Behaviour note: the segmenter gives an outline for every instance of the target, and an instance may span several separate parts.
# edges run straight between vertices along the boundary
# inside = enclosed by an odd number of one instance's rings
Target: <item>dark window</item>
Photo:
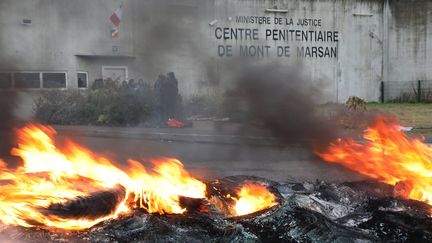
[[[43,84],[43,88],[66,88],[66,73],[43,73],[42,76]]]
[[[77,76],[78,88],[87,88],[88,79],[87,77],[87,73],[77,73]]]
[[[40,88],[40,77],[39,73],[15,73],[15,88]]]
[[[5,89],[12,88],[12,77],[11,73],[0,73],[0,89]]]

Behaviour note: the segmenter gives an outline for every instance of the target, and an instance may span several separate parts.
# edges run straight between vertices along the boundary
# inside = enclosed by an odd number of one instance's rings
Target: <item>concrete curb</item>
[[[120,138],[138,139],[158,141],[180,142],[201,143],[233,144],[272,146],[279,145],[282,141],[280,138],[261,136],[249,136],[229,135],[197,133],[181,133],[181,130],[173,132],[130,131],[120,131],[122,130],[113,131],[108,128],[84,129],[78,129],[74,127],[61,126],[55,127],[55,128],[60,135],[86,136],[93,137]]]
[[[206,143],[223,144],[246,145],[271,146],[277,146],[282,144],[287,145],[287,143],[280,138],[267,136],[246,136],[231,134],[214,134],[202,132],[198,133],[191,132],[187,133],[181,129],[169,130],[157,132],[145,130],[147,128],[140,128],[134,131],[130,131],[130,128],[112,130],[111,128],[103,127],[79,128],[72,126],[54,126],[57,132],[61,135],[94,137],[117,138],[138,139],[155,141],[172,142]],[[424,142],[429,145],[432,145],[432,136],[426,136]],[[293,143],[290,145],[297,145],[301,143],[295,144]]]

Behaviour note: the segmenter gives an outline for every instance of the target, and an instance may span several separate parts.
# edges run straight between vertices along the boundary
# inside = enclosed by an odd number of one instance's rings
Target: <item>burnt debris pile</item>
[[[185,200],[190,210],[186,214],[176,215],[157,215],[138,211],[127,217],[105,221],[88,230],[73,232],[51,231],[32,228],[24,228],[8,226],[1,226],[0,231],[3,240],[26,242],[42,241],[46,242],[69,241],[114,242],[208,242],[212,241],[229,242],[349,242],[357,241],[368,242],[432,242],[432,221],[430,217],[432,207],[424,203],[395,198],[394,186],[369,181],[332,184],[323,182],[303,183],[290,182],[282,184],[256,177],[236,176],[214,181],[208,183],[209,193],[223,204],[229,198],[222,196],[246,181],[254,181],[267,186],[277,196],[278,205],[249,215],[239,216],[227,216],[203,202]]]

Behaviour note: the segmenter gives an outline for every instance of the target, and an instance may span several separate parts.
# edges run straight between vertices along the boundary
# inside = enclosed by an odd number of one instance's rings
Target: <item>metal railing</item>
[[[384,103],[385,102],[432,102],[432,80],[418,80],[416,81],[389,81],[381,82],[380,91],[380,101]]]

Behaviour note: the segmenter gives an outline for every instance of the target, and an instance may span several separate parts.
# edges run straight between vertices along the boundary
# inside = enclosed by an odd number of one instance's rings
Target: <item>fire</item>
[[[0,221],[7,224],[29,227],[37,226],[47,228],[74,229],[86,229],[102,221],[118,217],[121,213],[125,213],[134,208],[142,208],[151,213],[166,213],[179,214],[186,211],[179,205],[179,197],[184,196],[194,198],[205,198],[206,185],[193,177],[184,169],[180,161],[173,159],[166,159],[154,161],[154,168],[148,172],[141,163],[130,160],[128,168],[122,169],[114,163],[106,158],[99,156],[69,140],[63,147],[57,146],[54,139],[56,133],[53,128],[35,124],[31,124],[17,131],[18,146],[11,151],[12,155],[20,157],[24,163],[21,167],[12,170],[8,168],[4,162],[0,160]],[[126,190],[126,196],[109,215],[93,218],[70,218],[44,213],[52,205],[65,203],[69,200],[90,195],[95,192],[109,190],[120,186]]]
[[[149,213],[168,214],[181,214],[186,212],[179,201],[181,197],[201,199],[206,198],[206,184],[191,176],[184,168],[182,163],[175,159],[168,158],[152,161],[154,165],[151,170],[146,169],[139,161],[129,160],[127,166],[123,167],[71,141],[67,141],[63,146],[57,145],[55,139],[56,131],[51,127],[34,124],[30,124],[17,131],[17,146],[11,150],[11,154],[22,159],[23,165],[15,169],[10,169],[4,161],[0,160],[0,221],[5,224],[29,227],[53,228],[74,230],[87,229],[105,220],[116,218],[135,209],[143,209]],[[275,196],[263,185],[246,182],[233,200],[235,210],[234,215],[243,215],[271,207],[277,204]],[[101,212],[92,212],[88,215],[84,214],[80,210],[86,211],[85,204],[89,200],[93,200],[102,205]]]
[[[146,209],[149,213],[158,213],[163,214],[167,213],[172,214],[180,214],[185,212],[186,210],[179,205],[179,196],[182,196],[192,198],[205,198],[206,190],[206,185],[200,181],[190,176],[187,171],[185,171],[181,162],[175,159],[163,159],[165,160],[154,161],[155,167],[152,173],[147,173],[143,165],[136,161],[129,161],[131,167],[128,169],[130,178],[132,179],[133,183],[130,187],[132,190],[134,197],[133,201],[137,203],[137,207]]]
[[[233,199],[237,202],[234,207],[235,213],[238,216],[245,215],[272,207],[278,204],[275,195],[269,191],[266,187],[260,184],[254,183],[246,183],[242,187],[238,193],[237,198]]]
[[[364,141],[358,141],[351,139],[340,139],[328,146],[325,151],[317,151],[316,153],[326,161],[340,164],[352,170],[380,181],[388,184],[395,185],[395,194],[402,197],[425,202],[432,205],[432,147],[424,143],[422,138],[410,138],[402,131],[398,123],[390,118],[382,117],[378,117],[372,126],[367,129],[363,135]]]

